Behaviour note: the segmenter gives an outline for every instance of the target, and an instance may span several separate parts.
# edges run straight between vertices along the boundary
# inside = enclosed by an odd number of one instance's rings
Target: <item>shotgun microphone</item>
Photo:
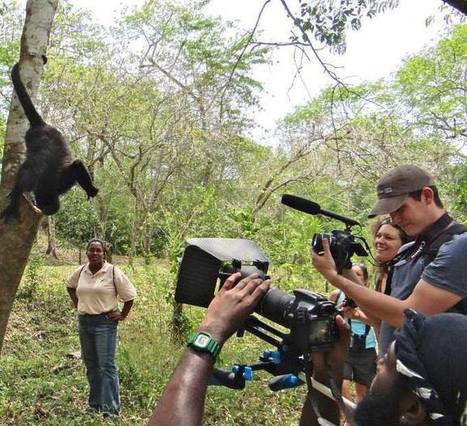
[[[320,214],[332,218],[336,219],[346,224],[346,225],[350,227],[361,224],[358,221],[321,208],[320,205],[310,200],[305,199],[300,197],[288,194],[284,194],[281,199],[281,203],[299,211],[313,215]]]

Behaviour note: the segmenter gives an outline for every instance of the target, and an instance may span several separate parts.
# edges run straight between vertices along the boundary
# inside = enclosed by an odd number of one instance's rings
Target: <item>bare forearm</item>
[[[405,302],[379,292],[374,291],[355,283],[344,277],[337,274],[329,280],[331,284],[342,290],[349,298],[353,299],[362,310],[371,316],[386,322],[392,326],[398,327],[402,324],[403,318],[403,311],[407,307]]]
[[[133,300],[128,301],[124,302],[124,305],[121,312],[121,315],[125,318],[127,317],[133,305]]]
[[[315,389],[311,390],[318,406],[320,416],[333,423],[338,426],[340,417],[338,405],[334,400]],[[314,411],[311,402],[311,394],[308,392],[302,411],[299,426],[317,426],[320,424]],[[315,373],[312,378],[325,386],[329,387],[329,380],[327,374]],[[342,368],[338,368],[338,377],[335,377],[337,387],[341,390],[342,384],[342,373],[341,375]]]
[[[213,358],[208,354],[198,353],[191,350],[187,349],[157,405],[149,422],[149,426],[180,426],[178,425],[190,426],[201,425],[204,408],[204,403],[207,387],[208,377],[212,370],[214,362]]]

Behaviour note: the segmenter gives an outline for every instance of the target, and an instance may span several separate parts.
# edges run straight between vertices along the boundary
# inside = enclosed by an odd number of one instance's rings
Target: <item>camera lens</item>
[[[256,309],[257,312],[267,318],[286,327],[291,327],[287,317],[288,307],[293,301],[296,298],[292,295],[275,288],[271,288],[265,295]]]

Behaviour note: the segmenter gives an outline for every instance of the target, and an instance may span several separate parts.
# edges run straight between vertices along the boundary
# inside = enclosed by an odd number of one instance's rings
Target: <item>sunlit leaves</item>
[[[377,14],[381,13],[388,9],[395,8],[398,4],[398,0],[335,0],[305,1],[299,0],[300,4],[300,16],[296,18],[297,23],[302,27],[305,32],[302,37],[305,41],[312,36],[313,38],[326,45],[334,51],[340,53],[345,52],[346,31],[350,29],[356,31],[360,29],[364,19],[373,17]]]

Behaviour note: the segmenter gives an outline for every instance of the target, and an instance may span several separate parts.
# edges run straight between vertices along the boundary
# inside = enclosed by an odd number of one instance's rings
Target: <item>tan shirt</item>
[[[102,268],[94,274],[89,270],[89,263],[76,269],[69,277],[67,283],[67,287],[76,289],[76,293],[78,300],[78,304],[77,308],[79,314],[101,314],[116,310],[118,307],[117,295],[124,303],[134,299],[136,295],[136,289],[121,270],[108,262],[104,262]]]

